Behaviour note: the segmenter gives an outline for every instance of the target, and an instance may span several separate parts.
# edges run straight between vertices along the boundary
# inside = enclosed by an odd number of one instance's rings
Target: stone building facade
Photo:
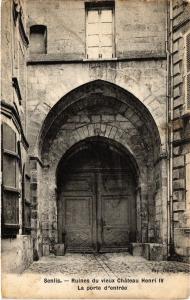
[[[29,174],[26,174],[26,182],[30,180],[30,195],[29,199],[19,193],[20,229],[9,240],[9,249],[11,254],[11,245],[21,238],[28,239],[28,252],[22,248],[23,256],[29,257],[32,253],[34,259],[52,253],[63,255],[66,251],[85,252],[130,251],[135,255],[142,255],[149,259],[158,259],[179,258],[186,260],[189,254],[189,145],[189,107],[190,6],[187,1],[178,0],[172,1],[140,1],[123,0],[107,1],[77,0],[35,1],[29,0],[24,3],[13,1],[5,1],[1,11],[7,23],[7,28],[3,28],[3,34],[15,40],[12,33],[19,25],[19,18],[14,25],[13,8],[22,7],[22,16],[26,5],[25,21],[23,23],[24,37],[29,43],[24,49],[23,67],[22,74],[26,74],[24,82],[19,75],[14,75],[14,68],[7,63],[16,61],[11,39],[3,48],[6,54],[9,47],[11,60],[5,59],[3,64],[7,77],[3,77],[2,99],[10,103],[10,96],[16,87],[11,85],[12,77],[17,78],[18,88],[27,91],[23,100],[18,105],[19,119],[23,129],[20,134],[18,128],[18,138],[25,134],[29,145],[20,160],[29,166]],[[31,203],[31,228],[27,230],[22,229],[23,213],[26,209],[24,202]],[[9,6],[10,14],[2,10]],[[9,117],[4,112],[5,123]],[[2,245],[7,244],[7,239],[3,239]]]
[[[30,191],[30,178],[28,150],[29,146],[26,136],[27,118],[27,73],[26,60],[29,42],[26,32],[26,7],[24,1],[2,1],[1,12],[1,44],[2,48],[1,57],[1,117],[2,129],[1,133],[2,149],[1,155],[2,159],[1,168],[3,174],[2,183],[2,201],[1,205],[2,237],[2,269],[12,271],[16,270],[21,271],[33,261],[33,244],[31,234],[31,214]]]

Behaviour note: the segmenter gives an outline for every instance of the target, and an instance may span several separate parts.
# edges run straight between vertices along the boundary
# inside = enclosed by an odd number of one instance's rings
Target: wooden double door
[[[67,251],[74,252],[110,252],[123,251],[127,250],[130,242],[135,241],[136,227],[135,185],[130,172],[121,169],[119,170],[92,169],[86,170],[70,171],[65,177],[62,182],[62,186],[59,194],[58,207],[58,220],[59,242],[65,243]]]

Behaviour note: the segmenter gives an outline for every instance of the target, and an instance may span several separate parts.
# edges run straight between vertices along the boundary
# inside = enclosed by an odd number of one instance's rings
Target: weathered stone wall
[[[132,0],[134,1],[115,0],[115,17],[114,19],[115,25],[116,57],[119,58],[148,56],[152,57],[157,56],[165,56],[165,37],[166,15],[166,1],[162,0],[145,1]],[[43,59],[60,57],[68,59],[84,59],[86,50],[85,31],[85,0],[67,0],[63,1],[57,0],[55,1],[47,0],[39,1],[28,1],[28,10],[30,10],[28,27],[37,24],[41,24],[47,26],[47,56]]]
[[[141,193],[138,204],[139,213],[142,217],[142,223],[139,222],[139,228],[138,239],[144,242],[167,242],[167,197],[166,162],[160,158],[160,154],[165,158],[167,137],[166,136],[167,118],[166,78],[167,78],[165,45],[166,33],[166,1],[115,1],[115,44],[117,60],[103,61],[86,61],[85,50],[86,45],[85,36],[85,1],[47,1],[28,2],[28,8],[30,12],[27,26],[29,31],[30,26],[39,24],[47,26],[47,54],[30,55],[28,59],[28,135],[30,143],[30,154],[41,158],[41,177],[37,179],[38,191],[38,216],[43,236],[43,252],[47,254],[52,245],[57,241],[57,231],[56,180],[55,173],[57,165],[65,151],[75,143],[88,137],[98,135],[117,140],[130,149],[135,156],[141,169],[143,181],[141,185]],[[43,131],[45,124],[53,122],[49,117],[49,113],[60,115],[60,111],[53,111],[57,103],[72,102],[74,90],[81,87],[80,98],[84,97],[82,85],[89,83],[89,92],[95,88],[90,86],[90,82],[95,83],[98,79],[103,86],[107,82],[115,85],[115,90],[120,87],[134,95],[144,105],[140,114],[140,119],[131,111],[125,112],[118,101],[107,101],[105,96],[101,98],[101,87],[97,88],[97,96],[89,94],[85,103],[97,97],[100,102],[94,111],[87,107],[82,110],[80,104],[72,105],[70,119],[65,118],[69,112],[63,111],[61,115],[49,131]],[[143,109],[148,110],[152,116],[158,129],[161,142],[153,141],[146,130],[140,132],[143,122]],[[155,146],[150,150],[151,154],[141,148],[143,143],[148,146],[151,141]],[[39,145],[42,145],[42,158]],[[117,95],[118,99],[122,101],[121,95]],[[140,211],[141,196],[143,204]],[[145,159],[150,159],[147,166]]]
[[[16,239],[7,239],[3,240],[2,245],[2,271],[8,273],[14,273],[12,272],[20,273],[24,271],[33,261],[33,241],[31,237],[32,236],[24,235],[18,235]]]
[[[11,1],[2,1],[1,17],[1,21],[3,25],[1,39],[1,47],[2,51],[1,56],[1,62],[5,62],[1,64],[1,71],[4,76],[1,76],[1,95],[2,99],[9,99],[12,103],[13,99],[12,78],[12,60],[11,37],[10,30],[12,27],[11,25],[9,13],[11,12]],[[9,12],[8,14],[6,13]]]
[[[25,137],[26,131],[26,93],[27,89],[26,80],[26,66],[27,44],[27,37],[21,36],[19,19],[18,14],[16,19],[13,18],[13,13],[16,9],[18,13],[20,12],[22,16],[23,31],[24,33],[26,11],[25,2],[23,1],[17,1],[3,0],[1,3],[1,72],[1,100],[3,100],[1,104],[1,120],[3,124],[7,124],[16,134],[16,150],[19,160],[17,158],[17,180],[18,186],[15,186],[19,193],[18,205],[19,209],[19,218],[17,234],[8,238],[4,238],[4,223],[2,227],[2,271],[10,272],[13,271],[22,271],[33,261],[33,242],[30,235],[25,235],[23,225],[23,202],[24,196],[22,193],[22,183],[24,167],[28,159],[27,152],[28,145]],[[6,203],[3,202],[2,207],[6,207]],[[2,191],[6,190],[7,187],[3,187]],[[11,208],[9,207],[11,215],[11,209],[15,209],[15,207]],[[4,171],[3,173],[3,182],[4,180]],[[2,199],[5,201],[2,193]],[[14,10],[14,4],[16,5]]]
[[[189,239],[190,217],[189,212],[190,208],[189,189],[187,185],[187,172],[189,172],[187,167],[188,163],[188,153],[190,153],[190,120],[189,116],[185,110],[185,66],[186,62],[185,53],[185,43],[184,34],[189,31],[190,25],[190,4],[179,0],[173,2],[172,12],[173,16],[172,27],[173,33],[172,37],[173,41],[172,46],[172,61],[173,65],[172,72],[173,106],[173,204],[174,238],[174,250],[176,254],[183,256],[187,256],[190,254]]]
[[[166,1],[162,0],[158,0],[148,1],[145,2],[136,0],[130,1],[124,1],[120,0],[115,2],[116,7],[115,8],[116,13],[115,17],[116,27],[116,57],[130,57],[128,58],[147,56],[165,56],[165,43],[166,13]]]
[[[28,125],[28,132],[30,143],[30,153],[34,153],[34,146],[43,121],[49,111],[62,97],[75,88],[81,85],[94,80],[99,79],[108,81],[122,87],[137,97],[148,109],[151,113],[159,129],[163,148],[165,147],[166,141],[166,64],[164,60],[156,61],[129,62],[108,62],[86,63],[50,65],[32,65],[28,66],[28,115],[30,121]]]
[[[22,39],[19,30],[18,18],[14,23],[13,16],[13,1],[3,0],[1,5],[2,27],[1,44],[2,42],[1,51],[1,71],[3,75],[1,78],[1,99],[13,104],[16,105],[18,111],[20,115],[20,119],[22,123],[24,134],[26,127],[26,96],[27,92],[26,77],[26,64],[27,48]],[[22,18],[23,24],[25,27],[25,18],[26,10],[25,1],[18,1],[18,7],[22,7]],[[18,86],[16,86],[13,82],[13,78],[17,78]],[[19,88],[20,94],[19,96],[17,87]]]
[[[165,217],[165,203],[167,198],[164,193],[167,188],[167,182],[164,175],[166,167],[159,162],[160,152],[160,140],[158,131],[155,130],[156,126],[150,115],[148,116],[145,108],[141,110],[138,106],[142,105],[139,100],[126,98],[124,103],[124,96],[118,87],[99,80],[88,84],[84,87],[80,87],[74,92],[64,97],[59,101],[57,111],[53,111],[54,121],[47,116],[45,124],[49,128],[47,132],[43,127],[40,138],[42,141],[42,159],[44,166],[42,173],[42,180],[40,198],[40,203],[44,218],[42,221],[42,231],[44,248],[45,254],[49,246],[53,246],[57,241],[57,221],[56,184],[56,172],[58,164],[65,152],[78,142],[90,137],[97,136],[107,138],[108,142],[112,139],[127,148],[136,161],[139,168],[139,186],[140,192],[137,205],[139,208],[137,218],[142,220],[138,223],[137,236],[138,241],[147,242],[154,242],[167,243],[167,227]],[[157,215],[157,227],[155,231],[155,211]],[[158,193],[157,204],[155,201],[154,193]],[[160,175],[157,179],[157,185],[155,178],[157,171]],[[63,109],[65,101],[67,103],[65,109]],[[154,169],[154,164],[158,159],[158,161]],[[114,99],[115,95],[119,98]]]

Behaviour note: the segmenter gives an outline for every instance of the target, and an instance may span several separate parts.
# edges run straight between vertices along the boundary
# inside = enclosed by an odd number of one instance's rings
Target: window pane
[[[5,192],[3,196],[3,209],[4,223],[11,224],[18,224],[19,218],[18,220],[19,213],[18,206],[19,202],[18,199],[18,195],[14,193],[9,193]]]
[[[88,48],[88,58],[96,59],[99,58],[99,47],[92,47]]]
[[[88,36],[87,44],[89,46],[87,47],[96,46],[99,44],[99,35],[90,35],[92,36]]]
[[[185,105],[187,105],[187,109],[190,110],[190,72],[187,76],[187,88],[186,86],[187,90],[186,92],[187,94],[187,101],[186,99],[187,104]]]
[[[11,127],[10,128],[7,124],[3,124],[3,148],[7,150],[14,151],[12,152],[16,152],[16,134]]]
[[[45,41],[44,34],[40,33],[32,33],[30,38],[31,42],[30,45],[31,45],[30,49],[31,53],[36,53],[40,54],[41,52],[41,54],[46,52]]]
[[[101,13],[101,22],[108,22],[112,23],[112,10],[102,10]]]
[[[15,158],[16,157],[7,156],[9,155],[4,155],[3,158],[3,184],[6,186],[16,188],[16,174],[17,162]]]
[[[87,28],[87,35],[90,35],[99,34],[99,24],[98,23],[96,24],[89,24]]]
[[[112,46],[112,35],[105,35],[103,34],[101,38],[101,46]]]
[[[87,40],[86,41],[88,58],[96,59],[103,58],[112,58],[113,50],[113,29],[112,27],[113,13],[112,9],[100,9],[99,7],[99,12],[98,14],[98,9],[96,10],[88,11],[87,18],[87,37],[86,35]],[[100,49],[103,47],[105,49]]]
[[[190,33],[189,33],[186,38],[186,50],[187,48],[186,52],[187,51],[186,55],[187,59],[187,72],[189,72],[190,70]]]
[[[102,54],[102,58],[112,58],[112,47],[102,47],[101,50]]]
[[[94,23],[100,22],[99,21],[99,17],[98,10],[89,10],[88,13],[88,22],[89,24]]]
[[[112,34],[112,23],[101,23],[101,33],[104,34]]]

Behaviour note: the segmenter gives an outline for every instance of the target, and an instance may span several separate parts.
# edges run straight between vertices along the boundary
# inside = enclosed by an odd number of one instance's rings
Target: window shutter
[[[100,28],[101,33],[100,34],[100,38],[101,50],[102,58],[112,58],[113,56],[113,27],[112,14],[112,10],[110,9],[108,10],[103,10],[101,11]]]
[[[185,53],[186,53],[185,57],[186,63],[185,61],[186,66],[185,79],[185,102],[186,110],[189,111],[190,111],[190,32],[188,32],[185,37]]]
[[[186,154],[186,208],[187,212],[190,212],[190,153]],[[190,221],[189,224],[190,226]]]
[[[87,11],[86,34],[87,56],[87,58],[92,59],[105,59],[112,58],[113,56],[113,11],[111,8],[107,9],[103,8],[98,8],[90,10]]]
[[[99,45],[100,41],[99,30],[99,14],[98,10],[90,10],[88,11],[87,20],[87,26],[86,30],[87,38],[86,42],[87,44],[87,54],[88,58],[94,59],[98,59],[99,57]]]
[[[2,127],[2,171],[3,177],[2,186],[3,190],[2,197],[2,234],[7,236],[14,235],[18,232],[19,226],[19,180],[19,170],[18,166],[19,158],[17,152],[17,147],[16,134],[13,129],[9,126],[3,122]]]
[[[25,169],[25,165],[23,169],[22,184],[22,190],[23,208],[23,233],[26,234],[30,234],[31,230],[31,211],[30,192],[30,184],[29,167],[27,162]]]

